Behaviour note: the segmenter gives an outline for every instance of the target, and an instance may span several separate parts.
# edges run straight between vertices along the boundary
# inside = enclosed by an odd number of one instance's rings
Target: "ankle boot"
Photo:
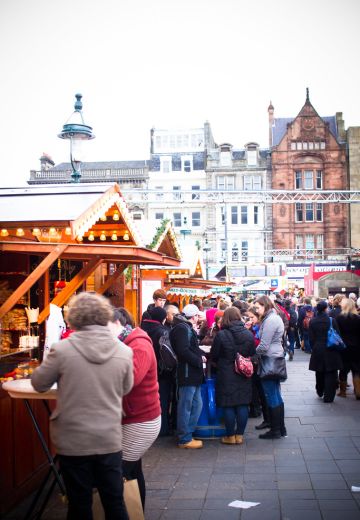
[[[337,394],[338,397],[341,397],[346,398],[346,390],[347,386],[346,381],[340,381],[339,384],[340,388]]]
[[[262,423],[256,426],[255,427],[256,431],[257,430],[267,429],[270,428],[270,423],[264,420]]]
[[[243,435],[237,434],[235,436],[235,443],[238,444],[243,444]]]
[[[259,438],[264,439],[280,439],[281,437],[280,426],[280,415],[281,413],[280,406],[278,406],[273,408],[269,408],[270,421],[271,427],[269,431],[263,434],[259,434]]]
[[[285,426],[284,417],[284,405],[283,402],[280,406],[280,432],[282,437],[287,437],[287,431]]]
[[[229,444],[231,445],[236,444],[236,440],[235,435],[231,435],[233,436],[225,436],[221,438],[221,442],[224,444]]]
[[[354,392],[357,400],[360,400],[360,375],[354,375],[353,378]]]

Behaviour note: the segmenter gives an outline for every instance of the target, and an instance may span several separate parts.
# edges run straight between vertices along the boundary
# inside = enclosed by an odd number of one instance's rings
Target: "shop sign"
[[[277,288],[278,286],[278,280],[276,279],[271,279],[271,288]]]
[[[343,272],[347,270],[346,267],[346,265],[315,265],[314,270],[314,272],[320,273],[323,272]]]

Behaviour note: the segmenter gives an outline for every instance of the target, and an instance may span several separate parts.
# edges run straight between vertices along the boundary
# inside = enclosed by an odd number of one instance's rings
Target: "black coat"
[[[171,344],[178,358],[177,374],[178,386],[198,386],[202,384],[204,378],[202,357],[203,353],[199,347],[197,335],[193,327],[191,322],[181,315],[174,316],[174,325],[170,332],[170,338]]]
[[[221,407],[245,405],[250,403],[252,399],[252,379],[236,373],[234,369],[234,363],[237,351],[245,357],[251,357],[255,355],[255,347],[254,336],[250,331],[246,329],[241,321],[236,321],[231,324],[230,329],[222,329],[216,334],[211,351],[211,359],[216,362],[217,366],[216,387],[216,404]]]
[[[158,366],[158,380],[166,379],[175,380],[175,370],[161,370],[159,366],[159,338],[165,334],[169,335],[169,329],[159,322],[151,319],[144,319],[141,323],[141,327],[149,336],[152,341],[153,346]]]
[[[336,322],[338,326],[340,334],[347,347],[341,354],[344,361],[350,363],[353,370],[359,372],[360,372],[360,316],[353,314],[339,314],[336,318]]]
[[[312,349],[312,351],[309,366],[309,370],[320,372],[326,372],[343,369],[343,364],[341,355],[338,351],[326,348],[327,339],[327,335],[330,325],[330,318],[326,312],[320,313],[310,321],[309,330],[309,339]],[[333,318],[333,328],[339,332],[339,330],[336,322]]]

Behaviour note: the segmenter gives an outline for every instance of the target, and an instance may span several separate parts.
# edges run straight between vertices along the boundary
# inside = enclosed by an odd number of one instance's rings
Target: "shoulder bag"
[[[346,346],[339,334],[333,327],[333,324],[332,317],[329,317],[330,321],[330,326],[327,335],[327,341],[326,346],[327,348],[333,350],[342,351],[347,348],[346,347]]]
[[[250,378],[253,374],[254,370],[252,362],[250,358],[251,357],[246,357],[242,356],[239,352],[236,352],[235,356],[234,367],[235,372],[240,375],[247,377],[245,378]],[[232,339],[233,340],[235,345],[236,345],[233,334],[229,329],[227,329],[231,335]]]
[[[284,356],[278,357],[273,357],[262,355],[259,361],[258,374],[260,378],[265,380],[270,379],[277,380],[281,382],[285,381],[287,378],[286,361]]]

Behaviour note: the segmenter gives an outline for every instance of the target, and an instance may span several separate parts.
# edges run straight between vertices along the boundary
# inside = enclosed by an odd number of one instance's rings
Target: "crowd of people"
[[[287,436],[284,401],[281,392],[281,382],[286,380],[286,360],[293,361],[297,349],[309,354],[309,369],[315,372],[315,390],[324,402],[332,402],[336,396],[347,397],[348,377],[352,372],[355,397],[360,400],[360,299],[351,293],[348,298],[339,294],[326,300],[277,294],[263,295],[242,299],[226,296],[202,300],[196,298],[181,309],[168,301],[165,290],[159,289],[153,293],[153,301],[142,315],[140,326],[136,326],[133,316],[124,308],[114,308],[105,297],[92,293],[80,293],[70,301],[67,317],[69,331],[61,341],[52,345],[48,355],[32,375],[32,384],[37,391],[44,392],[57,382],[58,399],[50,421],[51,438],[56,450],[69,501],[68,519],[92,519],[93,488],[97,488],[107,519],[128,519],[123,497],[123,481],[137,479],[143,510],[145,506],[146,488],[141,459],[158,436],[175,436],[179,449],[201,449],[204,442],[194,434],[203,407],[201,389],[207,378],[214,378],[216,406],[222,410],[225,434],[220,440],[224,445],[239,445],[243,443],[249,417],[262,417],[262,422],[255,426],[261,439],[278,439]],[[341,352],[327,348],[327,335],[331,325],[341,336],[347,348]],[[251,361],[252,374],[234,369],[239,357],[243,363]]]

